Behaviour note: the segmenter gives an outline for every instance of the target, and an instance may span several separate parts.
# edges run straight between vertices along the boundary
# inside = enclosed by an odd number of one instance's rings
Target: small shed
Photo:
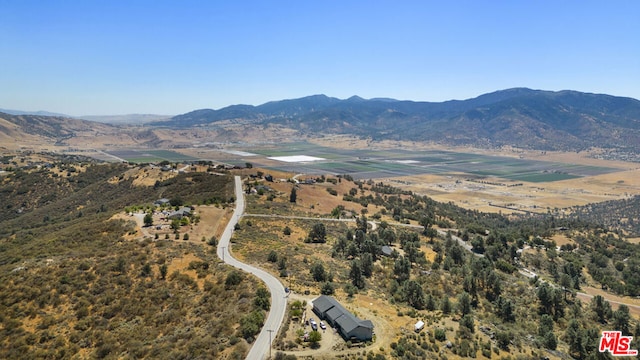
[[[419,332],[424,328],[425,324],[422,320],[419,320],[414,326],[414,330],[415,332]]]
[[[385,245],[381,247],[381,251],[383,256],[387,256],[388,257],[392,256],[393,252],[392,248],[389,246]]]

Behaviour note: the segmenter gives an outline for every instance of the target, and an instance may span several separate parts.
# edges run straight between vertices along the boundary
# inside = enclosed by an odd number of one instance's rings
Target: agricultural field
[[[116,157],[132,163],[149,163],[165,161],[176,162],[184,162],[197,160],[196,158],[176,152],[168,150],[132,150],[108,150],[106,153],[114,157]]]
[[[445,202],[451,201],[462,207],[490,212],[514,213],[531,212],[539,213],[560,212],[573,206],[627,198],[640,194],[640,167],[636,164],[593,159],[584,154],[564,153],[526,152],[519,150],[499,150],[493,151],[464,148],[425,147],[418,144],[376,144],[372,146],[367,142],[349,139],[346,143],[334,138],[323,143],[298,142],[275,144],[241,144],[229,145],[222,149],[180,149],[179,151],[193,158],[222,162],[243,167],[247,162],[268,172],[303,174],[313,176],[348,174],[355,179],[381,181]],[[293,162],[279,161],[273,157],[293,157],[302,155],[320,158],[324,160]]]
[[[348,174],[357,179],[372,179],[430,174],[436,175],[467,174],[473,178],[499,178],[512,181],[541,182],[551,182],[604,174],[618,171],[618,169],[604,166],[599,166],[561,163],[501,156],[467,153],[439,150],[421,150],[385,149],[381,150],[371,149],[339,149],[305,143],[294,143],[262,148],[252,148],[251,152],[262,156],[252,157],[250,161],[267,169],[316,175],[327,174],[335,175]],[[321,161],[291,163],[274,161],[270,158],[303,155],[318,157],[325,159]]]

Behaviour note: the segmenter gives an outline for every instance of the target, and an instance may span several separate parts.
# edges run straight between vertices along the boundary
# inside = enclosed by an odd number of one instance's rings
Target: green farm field
[[[305,143],[295,143],[261,148],[239,149],[261,155],[261,156],[244,159],[264,168],[273,170],[314,175],[330,174],[335,175],[348,174],[357,179],[370,179],[429,174],[436,175],[467,174],[472,178],[501,178],[507,180],[532,182],[536,183],[557,181],[605,174],[620,171],[614,168],[560,163],[500,156],[456,152],[441,150],[422,150],[386,149],[382,150],[370,149],[339,149]],[[268,157],[306,155],[325,159],[320,161],[294,163],[266,161]]]
[[[632,164],[611,164],[603,161],[597,162],[586,160],[572,154],[550,157],[548,161],[544,156],[534,157],[514,156],[507,153],[495,153],[441,149],[415,149],[336,148],[308,143],[295,143],[246,148],[239,147],[232,150],[248,151],[258,156],[239,157],[231,163],[249,162],[262,169],[311,176],[348,174],[355,179],[381,181],[422,194],[430,196],[439,201],[447,202],[451,201],[463,207],[491,212],[546,212],[578,205],[617,199],[640,194],[640,169]],[[304,155],[322,158],[324,160],[294,163],[274,160],[268,157]]]
[[[173,151],[167,150],[141,150],[126,149],[122,150],[110,150],[106,152],[111,155],[132,163],[153,163],[165,161],[174,162],[185,162],[198,160],[196,158]]]

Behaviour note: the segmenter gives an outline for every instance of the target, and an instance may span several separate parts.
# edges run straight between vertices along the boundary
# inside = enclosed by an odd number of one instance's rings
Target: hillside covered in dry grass
[[[10,171],[1,178],[0,195],[0,325],[0,357],[6,359],[41,358],[143,358],[166,359],[189,358],[244,358],[252,336],[259,330],[265,309],[256,305],[256,291],[260,286],[255,278],[235,271],[219,263],[209,239],[205,242],[131,236],[137,233],[136,223],[128,220],[111,220],[114,214],[122,213],[126,207],[149,208],[154,201],[162,197],[178,200],[184,205],[209,203],[224,206],[233,200],[232,176],[212,176],[206,173],[179,174],[150,186],[133,184],[148,169],[120,164],[97,164],[85,160],[51,157],[45,166]]]

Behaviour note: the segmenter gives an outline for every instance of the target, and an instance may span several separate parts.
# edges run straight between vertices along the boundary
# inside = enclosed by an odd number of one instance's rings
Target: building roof
[[[374,327],[373,323],[369,320],[360,320],[360,326],[362,326],[366,328],[373,329]]]
[[[182,208],[169,214],[168,217],[172,218],[173,217],[180,217],[187,216],[191,215],[191,208],[187,207],[182,207]]]
[[[336,322],[342,329],[345,334],[347,334],[354,330],[360,326],[360,321],[352,314],[348,312],[340,316],[336,321]]]
[[[373,323],[369,320],[360,320],[350,312],[343,307],[338,301],[331,297],[323,295],[313,301],[313,305],[314,309],[321,313],[325,314],[326,318],[331,321],[336,323],[341,328],[343,333],[346,335],[357,328],[362,327],[369,329],[373,329]]]
[[[340,317],[344,314],[344,309],[343,309],[340,307],[333,307],[333,308],[326,312],[326,315],[327,319],[333,322],[334,322]]]
[[[392,255],[392,248],[386,245],[385,245],[381,247],[381,251],[383,255],[390,256]]]
[[[313,307],[323,314],[333,307],[340,305],[334,298],[324,295],[322,295],[314,300],[313,301]]]

